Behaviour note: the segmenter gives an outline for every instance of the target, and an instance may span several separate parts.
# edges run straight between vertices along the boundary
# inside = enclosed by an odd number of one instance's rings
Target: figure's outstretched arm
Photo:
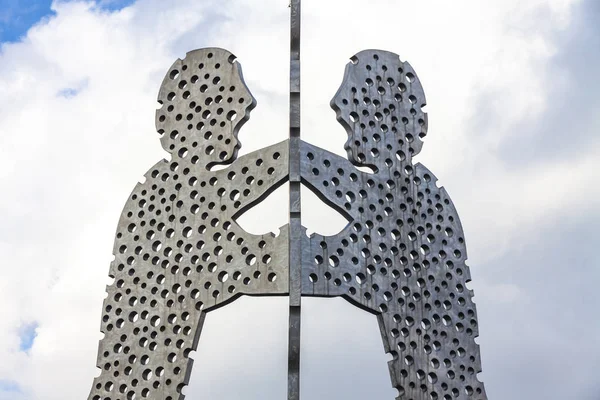
[[[308,143],[302,141],[300,152],[302,182],[324,202],[337,210],[350,221],[355,216],[359,214],[359,210],[365,190],[368,190],[369,185],[373,186],[372,174],[365,173],[357,169],[345,158]]]
[[[231,201],[234,212],[232,216],[235,219],[245,211],[265,198],[271,193],[288,181],[289,171],[289,148],[288,139],[281,142],[239,157],[235,162],[223,170],[215,171],[215,178],[222,183],[225,190],[222,195],[226,201]]]

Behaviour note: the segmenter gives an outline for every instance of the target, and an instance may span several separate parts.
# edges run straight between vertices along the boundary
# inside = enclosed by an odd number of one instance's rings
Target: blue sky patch
[[[71,85],[65,87],[58,91],[56,95],[59,97],[62,97],[68,99],[72,98],[76,96],[83,90],[88,87],[88,80],[87,78]]]
[[[24,36],[29,28],[44,17],[53,14],[50,8],[52,0],[2,0],[2,6],[0,9],[0,42],[13,42],[18,41],[20,37]]]
[[[0,42],[17,42],[24,36],[31,27],[45,17],[55,15],[51,8],[52,0],[0,0]],[[100,8],[110,11],[117,11],[135,2],[134,0],[100,0],[96,2]]]
[[[21,328],[19,333],[20,341],[20,348],[19,346],[20,351],[26,352],[30,350],[34,342],[37,335],[36,330],[38,328],[38,324],[34,322],[26,325]]]
[[[67,88],[60,90],[57,95],[60,97],[69,98],[75,97],[78,93],[79,92],[77,89],[73,88]]]
[[[134,0],[101,0],[97,2],[101,7],[102,8],[109,11],[117,11],[130,5],[134,3],[136,1]]]
[[[0,378],[0,392],[17,392],[17,393],[21,392],[21,389],[17,383],[13,381],[7,380],[1,380]]]

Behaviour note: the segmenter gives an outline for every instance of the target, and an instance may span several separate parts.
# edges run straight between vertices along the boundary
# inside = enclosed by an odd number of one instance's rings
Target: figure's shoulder
[[[424,165],[420,163],[415,163],[411,174],[412,178],[412,182],[417,188],[419,193],[421,193],[429,200],[439,213],[445,209],[455,215],[455,219],[459,219],[452,201],[444,186],[438,185],[438,178]]]
[[[419,184],[423,181],[427,186],[436,187],[437,189],[437,184],[438,178],[424,165],[420,163],[415,163],[413,166],[413,179],[414,183]]]
[[[442,231],[444,229],[447,242],[457,242],[466,254],[466,248],[464,244],[464,237],[462,225],[456,208],[445,187],[438,185],[438,179],[427,167],[420,163],[414,164],[414,171],[412,181],[417,190],[417,196],[422,196],[426,203],[422,206],[427,206],[427,210],[437,215],[436,221],[436,229],[438,225]]]
[[[154,183],[159,184],[158,182],[166,183],[175,177],[179,169],[179,166],[177,162],[173,160],[170,161],[164,158],[155,164],[144,173],[144,181],[137,184],[136,189],[141,186],[141,187],[150,186]]]

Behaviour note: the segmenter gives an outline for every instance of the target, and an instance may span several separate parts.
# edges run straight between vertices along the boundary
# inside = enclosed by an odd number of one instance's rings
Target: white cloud
[[[220,46],[235,52],[243,66],[245,79],[259,103],[240,135],[243,154],[287,137],[288,1],[177,1],[142,0],[118,12],[107,12],[87,2],[54,2],[55,16],[33,27],[21,43],[3,45],[0,55],[0,175],[2,186],[0,244],[0,319],[0,379],[17,383],[28,400],[86,398],[94,375],[100,312],[116,222],[127,195],[149,166],[164,156],[154,129],[155,100],[162,77],[174,60],[193,48]],[[529,133],[514,131],[521,122],[538,120],[550,102],[548,85],[560,85],[568,76],[550,76],[546,66],[557,52],[554,37],[572,26],[571,12],[577,1],[463,1],[459,2],[333,1],[303,1],[303,138],[342,155],[345,135],[328,104],[339,85],[347,59],[361,49],[375,47],[397,52],[417,70],[428,95],[429,135],[419,159],[434,172],[453,197],[465,227],[478,300],[509,302],[522,294],[514,283],[502,280],[477,286],[477,265],[490,262],[551,218],[590,210],[598,199],[598,148],[584,149],[578,160],[546,163],[507,170],[498,144]],[[276,382],[273,394],[285,389],[285,370],[264,378],[272,368],[286,366],[286,300],[245,299],[230,306],[241,315],[225,309],[208,317],[196,364],[198,383],[228,385],[244,372],[231,366],[238,351],[240,366],[262,365],[239,378],[261,398],[259,382]],[[34,322],[40,325],[30,354],[19,351],[18,327]],[[373,329],[360,330],[348,343],[370,341]],[[494,364],[481,349],[487,378],[492,380]],[[323,356],[306,358],[327,365],[329,352],[322,348]],[[481,334],[493,336],[493,322],[490,317]],[[339,324],[351,324],[355,318],[350,313],[340,316]],[[256,360],[270,345],[275,349],[268,359]],[[186,393],[202,393],[202,385],[192,385]],[[354,350],[348,350],[347,357],[361,359]],[[380,389],[385,397],[390,393],[387,386]],[[207,342],[219,339],[221,348]]]

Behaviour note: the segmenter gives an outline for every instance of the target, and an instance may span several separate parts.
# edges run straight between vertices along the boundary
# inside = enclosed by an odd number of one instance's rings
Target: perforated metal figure
[[[480,367],[476,313],[471,291],[465,287],[470,277],[462,228],[457,214],[445,190],[436,186],[436,177],[420,164],[413,164],[413,156],[419,153],[427,128],[427,116],[420,108],[426,103],[423,90],[414,70],[394,53],[370,49],[357,54],[347,66],[343,82],[331,104],[348,134],[348,160],[299,140],[298,136],[237,159],[238,132],[256,103],[243,81],[241,67],[227,50],[211,48],[192,51],[172,65],[160,88],[156,125],[163,146],[171,155],[171,161],[162,160],[145,174],[146,180],[135,187],[119,220],[110,275],[115,279],[104,302],[101,330],[105,335],[100,343],[97,364],[102,370],[89,395],[89,400],[143,399],[180,400],[191,373],[190,351],[196,350],[205,314],[241,295],[294,295],[293,285],[299,288],[302,296],[341,297],[378,316],[385,351],[394,355],[389,367],[393,386],[398,389],[398,399],[486,399],[484,388],[477,378]],[[234,219],[290,179],[290,225],[282,227],[279,234],[253,235],[243,231]],[[305,235],[300,223],[299,186],[300,180],[328,204],[345,215],[349,222],[342,232],[334,236]],[[290,366],[298,366],[299,300],[290,307]],[[298,368],[290,367],[288,399],[298,399]],[[300,114],[292,114],[290,126],[295,133]],[[229,164],[224,170],[210,171],[216,164]],[[369,166],[374,173],[361,172],[356,166]],[[292,272],[299,267],[299,280]],[[300,254],[293,253],[300,243]]]
[[[137,184],[125,206],[118,225],[110,274],[115,283],[107,287],[108,296],[104,302],[101,330],[106,336],[100,341],[97,364],[102,373],[95,379],[89,398],[93,400],[146,398],[171,400],[183,398],[180,391],[188,382],[192,364],[189,352],[196,349],[205,313],[232,300],[240,295],[261,293],[284,294],[288,293],[288,231],[284,227],[279,234],[253,235],[243,231],[235,221],[236,217],[287,180],[287,143],[283,142],[239,158],[237,133],[256,103],[243,80],[240,66],[229,51],[211,48],[189,52],[184,60],[177,60],[170,69],[161,86],[158,99],[162,106],[156,113],[156,125],[163,146],[171,155],[171,161],[161,160],[145,174],[146,182]],[[217,164],[232,164],[220,171],[210,171],[210,167]]]
[[[475,305],[472,301],[473,292],[464,286],[470,279],[463,231],[456,211],[445,189],[436,185],[436,177],[422,164],[413,164],[413,157],[421,151],[423,137],[427,134],[427,115],[420,108],[426,104],[423,88],[410,64],[401,62],[397,54],[378,50],[366,50],[355,55],[347,66],[343,82],[330,104],[349,135],[345,146],[350,161],[307,143],[302,144],[302,181],[324,201],[346,216],[350,222],[342,232],[333,236],[312,235],[303,239],[302,294],[309,296],[342,296],[354,304],[377,315],[385,351],[394,355],[389,364],[392,383],[399,393],[398,399],[486,399],[485,390],[475,375],[481,371],[479,347],[474,340],[478,335]],[[355,166],[369,166],[375,173],[360,172]]]

